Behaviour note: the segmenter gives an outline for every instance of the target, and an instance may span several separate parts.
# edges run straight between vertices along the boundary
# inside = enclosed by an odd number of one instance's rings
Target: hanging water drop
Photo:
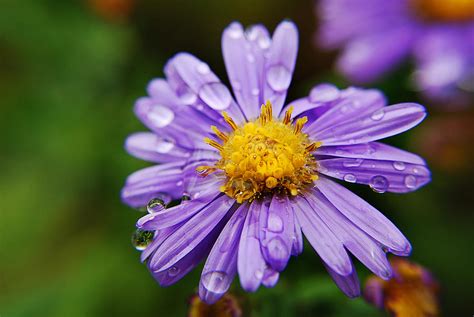
[[[154,231],[149,231],[138,229],[132,234],[131,242],[132,240],[132,244],[137,250],[142,251],[146,248],[153,239],[154,235]]]
[[[389,182],[386,177],[379,175],[375,176],[370,180],[369,187],[375,192],[379,193],[383,193],[386,192],[389,186]]]
[[[158,212],[164,210],[166,206],[164,200],[160,198],[154,198],[150,200],[147,205],[147,210],[149,213],[153,213]]]
[[[382,108],[377,110],[372,113],[371,118],[372,120],[377,121],[381,120],[384,116],[385,114],[385,110]]]
[[[405,170],[406,166],[405,168],[405,163],[403,162],[394,162],[393,165],[394,169],[400,171],[401,171]]]

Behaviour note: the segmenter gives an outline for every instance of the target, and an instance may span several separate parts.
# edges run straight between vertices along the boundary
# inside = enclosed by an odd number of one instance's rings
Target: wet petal
[[[312,246],[326,264],[339,274],[345,276],[349,275],[352,271],[351,261],[342,243],[341,242],[321,219],[309,204],[302,198],[296,198],[294,208],[295,208],[295,212],[304,234]]]
[[[154,271],[162,271],[168,269],[190,252],[204,239],[209,235],[209,234],[228,213],[232,206],[234,201],[226,196],[220,196],[191,218],[168,238],[163,243],[157,250],[150,260],[150,268]]]
[[[403,132],[412,128],[422,121],[426,115],[425,109],[420,105],[412,103],[403,103],[395,105],[381,108],[366,116],[361,118],[356,118],[350,121],[346,121],[341,124],[327,128],[310,136],[314,139],[320,141],[326,146],[335,145],[341,145],[365,143],[395,135]]]
[[[294,230],[294,214],[287,197],[279,197],[275,194],[270,201],[264,201],[263,205],[260,212],[259,225],[260,229],[259,236],[263,255],[267,263],[274,269],[281,272],[286,266],[291,254],[291,250],[293,242]]]
[[[265,77],[264,100],[270,100],[273,106],[273,110],[275,114],[279,114],[283,106],[286,97],[286,93],[291,81],[295,65],[298,48],[298,32],[294,23],[287,21],[282,21],[277,27],[273,35],[271,45],[268,54],[268,59],[265,66]]]
[[[252,292],[257,290],[262,280],[266,264],[260,249],[259,232],[258,233],[259,225],[259,215],[261,208],[261,202],[253,201],[250,206],[249,210],[247,214],[240,239],[240,243],[238,251],[238,261],[237,263],[240,282],[244,290]]]
[[[392,273],[390,264],[387,259],[385,253],[379,244],[378,244],[364,232],[345,217],[320,191],[316,189],[306,195],[309,203],[314,210],[314,213],[318,214],[322,220],[338,238],[348,250],[362,262],[368,268],[377,275],[384,279],[390,278]]]
[[[302,232],[301,228],[295,213],[294,218],[294,236],[293,241],[291,255],[296,256],[302,253],[303,251],[303,245],[304,247]]]
[[[178,146],[170,141],[162,138],[153,133],[147,132],[138,132],[130,135],[127,139],[125,145],[126,150],[132,155],[138,158],[155,163],[176,162],[181,160],[184,161],[192,154],[187,150]]]
[[[401,255],[407,255],[411,252],[411,247],[409,242],[401,232],[397,229],[395,225],[391,222],[377,210],[362,199],[343,186],[321,176],[316,183],[318,189],[342,214],[354,224],[380,243],[385,246],[393,253]]]
[[[240,238],[242,230],[248,209],[248,205],[242,205],[237,209],[220,234],[209,255],[203,269],[199,286],[199,295],[202,300],[209,304],[213,304],[228,291],[237,270],[237,257]]]
[[[265,287],[270,288],[274,287],[277,283],[279,279],[279,272],[274,270],[271,268],[267,267],[264,272],[262,283]]]
[[[351,262],[352,266],[352,273],[346,276],[340,275],[334,271],[326,265],[326,269],[336,284],[347,297],[354,298],[360,296],[360,286],[359,281],[356,270],[353,264]]]

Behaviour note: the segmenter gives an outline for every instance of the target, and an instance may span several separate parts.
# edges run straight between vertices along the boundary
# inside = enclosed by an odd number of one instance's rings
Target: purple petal
[[[295,213],[294,218],[294,235],[291,253],[293,256],[297,256],[303,252],[303,245],[304,247],[302,232],[301,227]]]
[[[188,219],[206,207],[211,200],[217,199],[217,196],[221,193],[215,192],[212,198],[206,201],[196,201],[192,200],[183,202],[179,205],[157,212],[148,214],[141,218],[137,222],[137,227],[143,230],[158,230],[166,228],[172,226]]]
[[[364,143],[351,145],[329,146],[323,146],[317,149],[314,153],[315,155],[319,155],[340,157],[358,159],[387,160],[421,165],[425,165],[425,161],[417,155],[379,142],[371,142],[369,143]]]
[[[383,286],[382,283],[384,282],[376,278],[369,278],[364,288],[364,297],[368,302],[373,304],[376,308],[383,309],[384,307],[384,295]]]
[[[318,160],[318,170],[323,174],[350,182],[369,185],[375,191],[380,193],[387,192],[404,193],[416,190],[426,184],[430,181],[430,171],[423,165],[412,164],[399,161],[388,161],[353,158],[337,158],[333,159]]]
[[[342,145],[362,143],[366,143],[398,134],[412,128],[422,121],[426,115],[425,109],[420,105],[412,103],[404,103],[382,108],[363,118],[357,118],[326,129],[311,135],[314,140],[321,141],[325,146],[336,145]]]
[[[286,93],[291,81],[295,65],[298,48],[298,32],[294,23],[288,21],[284,21],[279,24],[274,32],[270,48],[268,54],[268,59],[265,66],[265,79],[264,100],[270,100],[273,106],[273,110],[275,114],[279,114],[283,106],[286,97]]]
[[[352,266],[352,273],[346,276],[339,275],[329,267],[326,264],[326,269],[336,284],[347,297],[354,298],[360,296],[360,287],[359,280],[357,276],[357,273],[353,264],[351,262]]]
[[[187,159],[190,155],[190,152],[178,146],[172,142],[162,138],[153,133],[147,132],[139,132],[131,135],[127,138],[125,145],[126,150],[132,155],[138,158],[155,163],[159,163],[183,161]]]
[[[240,237],[248,209],[248,205],[241,205],[235,212],[222,231],[212,249],[208,257],[203,269],[199,286],[199,295],[202,300],[209,304],[213,304],[228,291],[237,270],[237,257]]]
[[[323,195],[346,217],[354,224],[380,243],[385,246],[393,253],[401,255],[407,255],[411,252],[411,247],[409,242],[401,232],[397,229],[395,225],[391,222],[377,210],[362,199],[344,187],[324,177],[320,177],[316,182],[316,186]]]
[[[338,238],[349,251],[353,254],[366,266],[377,275],[385,279],[390,278],[392,273],[390,264],[387,259],[385,254],[380,246],[365,233],[350,221],[322,194],[316,189],[305,195],[309,203],[314,210],[314,213],[320,216],[322,220]]]
[[[327,130],[331,130],[334,126],[338,126],[343,124],[369,115],[385,106],[386,102],[385,98],[381,92],[373,89],[369,90],[361,89],[347,89],[341,93],[341,98],[329,109],[313,122],[306,127],[305,131],[311,135],[318,135]]]
[[[297,197],[294,201],[295,212],[304,234],[312,246],[326,264],[339,274],[344,276],[349,275],[352,271],[351,261],[342,243],[314,211],[312,207],[302,197]]]
[[[277,283],[279,279],[279,272],[274,270],[271,268],[267,267],[264,272],[262,283],[265,287],[270,288],[274,287]]]
[[[416,29],[409,25],[399,26],[392,29],[388,29],[383,32],[371,33],[362,37],[357,38],[349,42],[340,58],[338,62],[338,69],[352,81],[361,83],[373,81],[389,70],[394,68],[397,64],[409,54],[417,35]]]
[[[196,214],[177,230],[167,239],[163,243],[157,250],[150,260],[150,268],[154,271],[162,271],[168,269],[190,252],[204,239],[208,236],[208,235],[228,213],[234,202],[228,196],[223,195],[213,201],[198,213]]]
[[[258,237],[259,221],[259,213],[261,209],[261,203],[254,201],[251,204],[245,221],[240,239],[240,243],[238,251],[238,260],[237,264],[240,281],[242,288],[249,292],[253,292],[257,290],[262,280],[266,264],[260,249],[260,242]]]
[[[147,246],[145,250],[142,251],[140,259],[142,263],[143,262],[156,251],[156,250],[168,237],[182,225],[182,223],[181,223],[171,227],[163,229],[156,233],[154,238],[152,242]]]
[[[260,212],[259,224],[260,228],[259,238],[263,255],[267,263],[274,269],[281,272],[285,267],[290,257],[294,233],[294,214],[289,201],[287,197],[279,197],[275,194],[270,201],[266,201],[264,202]]]
[[[224,30],[222,38],[222,49],[225,63],[228,75],[238,102],[248,120],[258,118],[260,105],[264,103],[262,81],[264,74],[264,68],[265,60],[264,53],[269,49],[264,44],[263,46],[259,43],[270,43],[268,32],[263,26],[252,26],[245,34],[240,23],[234,22]]]

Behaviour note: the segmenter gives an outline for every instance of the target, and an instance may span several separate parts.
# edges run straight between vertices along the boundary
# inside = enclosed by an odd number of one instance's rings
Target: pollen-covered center
[[[416,15],[422,18],[437,21],[453,21],[451,22],[474,20],[474,0],[411,0]]]
[[[247,200],[252,200],[268,193],[276,192],[296,196],[303,188],[317,179],[316,162],[311,153],[320,146],[320,142],[311,142],[306,134],[301,131],[307,120],[306,116],[298,119],[292,124],[291,116],[292,108],[288,110],[282,120],[273,118],[271,102],[267,102],[261,109],[261,115],[254,121],[250,121],[239,127],[227,114],[223,113],[224,118],[233,130],[230,134],[224,134],[213,125],[212,129],[221,140],[222,144],[210,139],[204,140],[209,144],[219,150],[222,158],[213,166],[200,166],[196,170],[205,176],[213,172],[220,172],[225,174],[226,178],[225,184],[219,189],[229,196],[234,198],[240,203]]]

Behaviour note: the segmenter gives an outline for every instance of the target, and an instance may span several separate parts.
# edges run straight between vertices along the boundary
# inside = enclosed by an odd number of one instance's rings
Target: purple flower
[[[318,8],[322,22],[317,40],[320,45],[330,49],[344,47],[336,67],[350,80],[360,83],[372,82],[394,68],[409,56],[414,56],[416,67],[413,77],[416,88],[423,91],[429,97],[440,102],[460,105],[468,103],[473,96],[474,90],[474,2],[462,0],[388,0],[384,1],[372,0],[322,0]]]
[[[139,230],[154,231],[154,238],[142,253],[142,258],[160,285],[167,286],[176,282],[207,257],[199,287],[199,296],[208,303],[213,303],[226,293],[237,272],[244,290],[255,291],[262,284],[267,287],[275,286],[290,257],[300,254],[303,248],[303,233],[320,256],[333,279],[348,296],[359,296],[359,283],[350,256],[350,252],[377,275],[386,280],[392,275],[386,252],[407,256],[411,250],[410,243],[395,226],[371,205],[329,178],[370,185],[375,191],[402,193],[413,191],[430,181],[430,173],[422,159],[415,155],[374,141],[406,131],[421,122],[425,116],[425,109],[418,104],[406,103],[386,107],[385,97],[378,91],[353,88],[341,90],[327,83],[314,87],[308,96],[283,106],[295,65],[298,46],[298,36],[295,24],[285,21],[280,24],[271,38],[264,26],[256,25],[244,31],[240,23],[233,23],[223,32],[222,45],[224,60],[236,100],[207,65],[188,53],[178,53],[165,66],[166,79],[153,79],[148,87],[148,97],[140,98],[135,104],[135,114],[152,131],[133,134],[126,140],[126,149],[134,156],[160,165],[143,169],[129,176],[122,192],[123,201],[133,207],[144,207],[151,198],[160,198],[166,202],[186,196],[180,205],[165,209],[153,199],[148,214],[137,222]]]

